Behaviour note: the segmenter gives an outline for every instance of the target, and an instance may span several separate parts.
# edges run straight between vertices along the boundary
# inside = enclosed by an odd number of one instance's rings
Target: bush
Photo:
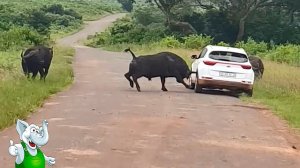
[[[29,15],[28,21],[27,23],[36,30],[40,33],[46,35],[49,33],[49,29],[51,25],[50,19],[47,17],[45,12],[41,10],[33,10]]]
[[[216,44],[219,46],[230,47],[230,44],[226,43],[222,41]]]
[[[282,63],[286,63],[297,66],[300,66],[300,47],[299,45],[295,45],[289,44],[289,45],[282,46],[284,45],[279,46],[267,53],[263,54],[262,55],[262,56],[272,60],[273,61],[279,62]]]
[[[160,45],[165,47],[172,48],[176,48],[181,46],[181,43],[173,36],[169,36],[164,38],[159,42],[160,44]]]
[[[109,32],[105,31],[107,32],[101,32],[100,34],[96,34],[95,38],[94,39],[96,40],[93,40],[92,45],[93,46],[100,46],[105,44],[109,44],[111,43],[110,40],[110,36]]]
[[[186,37],[184,37],[184,45],[186,48],[197,49],[201,49],[205,47],[207,45],[211,43],[213,39],[209,36],[199,35],[190,35]]]
[[[134,11],[132,16],[135,21],[137,24],[141,24],[145,26],[147,26],[154,23],[164,23],[165,20],[164,17],[163,13],[155,7],[151,5],[152,6],[137,6]]]
[[[64,15],[59,17],[55,20],[54,24],[58,25],[59,26],[67,27],[73,25],[77,22],[75,18],[71,16],[67,15]]]
[[[157,42],[161,40],[161,39],[165,37],[166,27],[161,23],[153,23],[151,24],[146,27],[146,31],[144,31],[144,34],[143,41],[141,42],[146,43]]]
[[[51,13],[61,15],[65,14],[64,13],[64,7],[60,4],[51,4],[53,5],[45,6],[41,9],[47,13]]]
[[[122,6],[123,9],[129,12],[131,12],[133,8],[133,4],[134,0],[118,0],[118,1]]]
[[[264,53],[268,51],[268,47],[267,43],[263,42],[258,43],[253,40],[252,38],[248,38],[247,42],[246,43],[243,41],[239,42],[235,44],[235,47],[240,48],[241,48],[245,49],[247,53],[251,55],[255,55],[259,53]]]
[[[128,32],[132,29],[134,25],[133,24],[131,18],[127,17],[119,19],[115,22],[114,26],[109,29],[109,31],[110,31],[112,35],[120,34]]]
[[[10,31],[0,32],[0,50],[2,51],[6,51],[10,49],[19,49],[27,45],[32,45],[32,44],[36,45],[45,43],[48,39],[44,36],[41,36],[38,32],[31,28],[27,27],[14,27],[9,30]]]
[[[75,19],[82,20],[82,16],[79,13],[72,9],[66,9],[60,4],[54,4],[47,6],[43,6],[42,10],[46,13],[49,13],[59,15],[61,16],[66,15],[74,17]]]
[[[64,14],[67,15],[71,16],[78,20],[82,20],[83,17],[82,17],[79,13],[72,9],[65,9]]]

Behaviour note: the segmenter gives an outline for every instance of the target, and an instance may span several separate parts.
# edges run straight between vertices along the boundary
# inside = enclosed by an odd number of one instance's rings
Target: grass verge
[[[16,52],[10,52],[0,53],[0,112],[0,130],[1,130],[10,125],[15,123],[16,119],[23,119],[25,118],[38,107],[40,107],[45,99],[50,95],[58,92],[62,90],[67,86],[72,83],[73,79],[73,73],[71,64],[74,53],[74,49],[70,48],[60,47],[55,46],[54,51],[54,55],[52,64],[50,68],[49,73],[45,83],[37,79],[33,81],[34,80],[28,80],[22,73],[20,62],[20,53]],[[8,60],[5,58],[9,58]]]
[[[271,61],[264,60],[265,72],[262,80],[256,82],[254,90],[253,98],[247,98],[244,100],[248,101],[257,102],[266,105],[277,115],[288,122],[293,128],[300,130],[300,67],[295,67],[285,64],[276,63]]]

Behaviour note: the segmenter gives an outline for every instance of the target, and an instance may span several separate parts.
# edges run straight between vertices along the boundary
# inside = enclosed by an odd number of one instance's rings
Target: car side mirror
[[[191,58],[193,59],[197,59],[197,55],[192,55]]]

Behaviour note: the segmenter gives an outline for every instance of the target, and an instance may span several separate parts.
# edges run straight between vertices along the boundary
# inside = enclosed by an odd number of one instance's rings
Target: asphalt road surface
[[[266,109],[247,105],[235,97],[217,92],[209,94],[197,94],[176,83],[175,79],[167,79],[166,86],[170,92],[162,92],[159,78],[151,81],[144,79],[139,79],[142,91],[138,93],[135,89],[130,88],[128,81],[122,76],[127,72],[131,54],[120,52],[110,52],[81,46],[79,41],[98,31],[102,31],[123,14],[115,14],[104,18],[98,21],[91,22],[80,32],[58,42],[63,45],[69,45],[76,48],[76,56],[74,62],[75,81],[73,85],[65,91],[57,94],[46,101],[42,108],[27,119],[29,123],[41,124],[42,120],[48,120],[50,137],[48,144],[41,148],[45,154],[56,158],[55,168],[207,168],[300,168],[300,156],[297,148],[298,141],[296,137],[289,133],[289,129]],[[0,133],[0,168],[14,167],[15,158],[8,154],[9,140],[13,139],[15,143],[20,142],[14,125]]]

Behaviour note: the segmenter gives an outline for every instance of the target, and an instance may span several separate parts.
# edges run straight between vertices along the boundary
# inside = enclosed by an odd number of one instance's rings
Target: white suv
[[[195,59],[192,65],[192,73],[189,80],[191,88],[195,90],[196,93],[201,93],[203,88],[220,89],[225,89],[245,92],[248,96],[252,96],[253,90],[254,76],[254,72],[250,63],[246,52],[242,49],[229,47],[217,46],[207,45],[202,51],[199,56],[195,55],[192,56],[192,59]]]

